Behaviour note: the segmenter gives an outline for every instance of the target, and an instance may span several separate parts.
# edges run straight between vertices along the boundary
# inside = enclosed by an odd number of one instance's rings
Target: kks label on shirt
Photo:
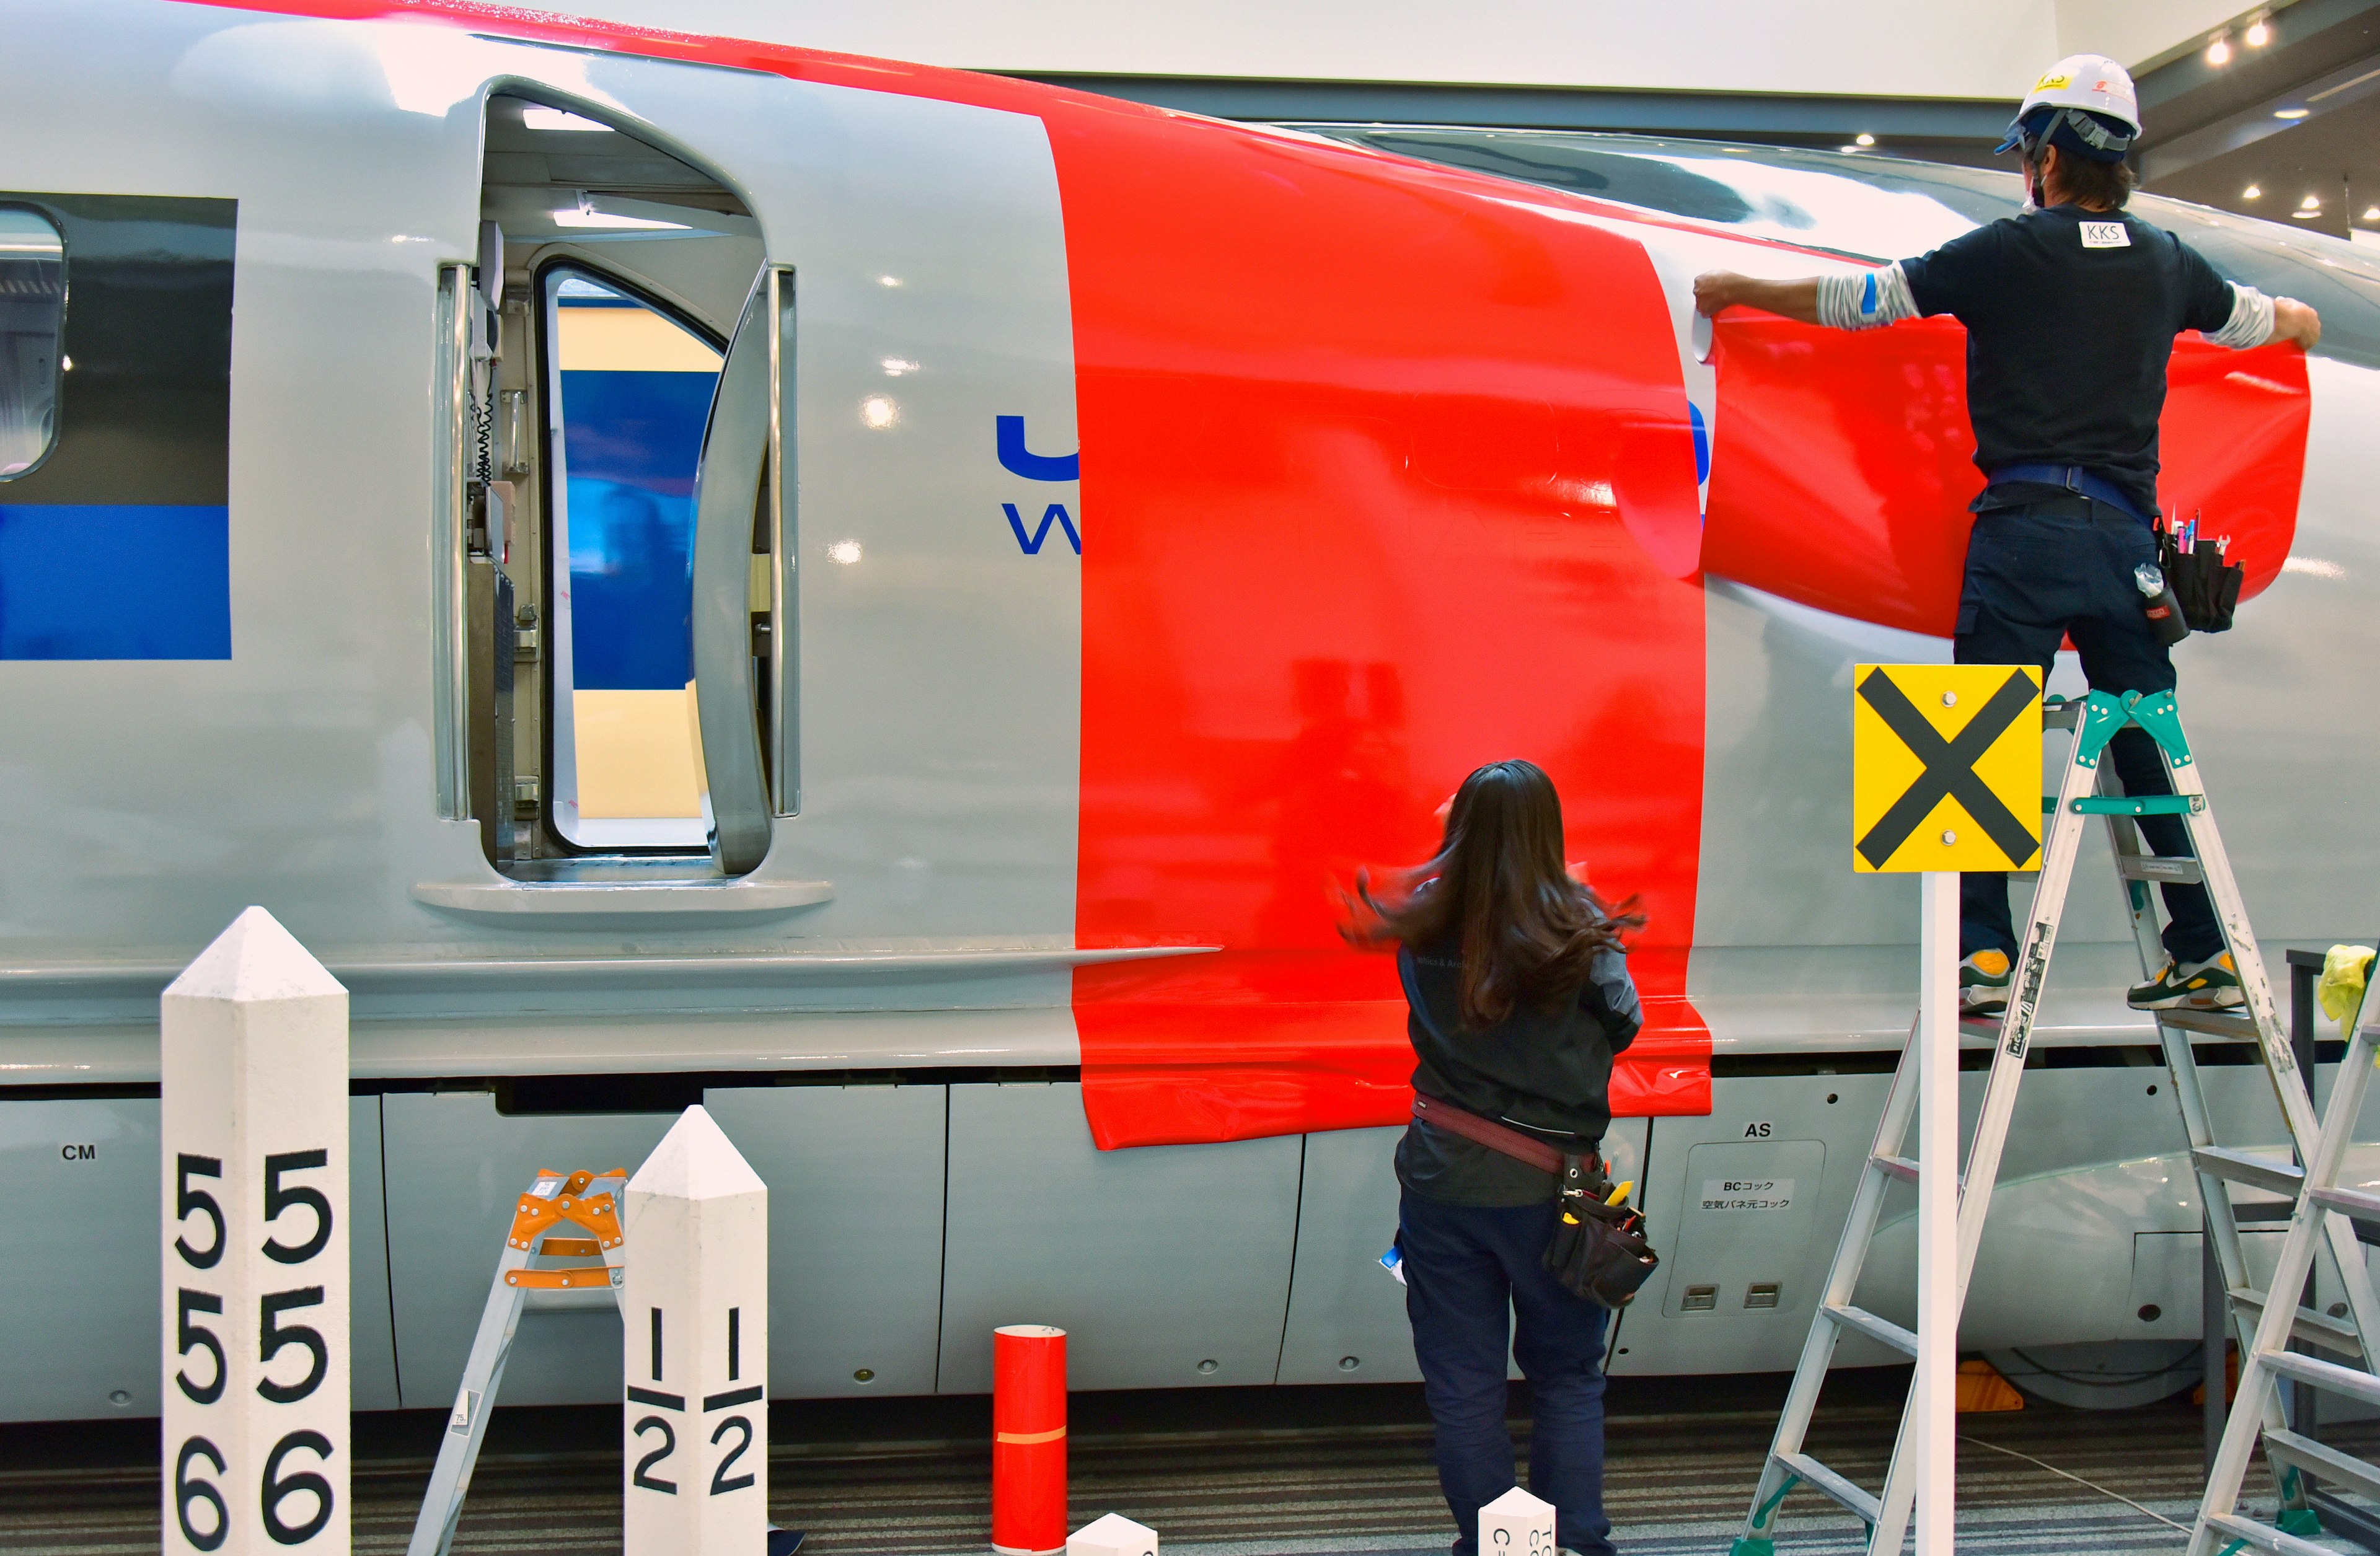
[[[2107,249],[2130,247],[2130,240],[2128,230],[2122,222],[2104,222],[2083,221],[2079,224],[2082,244],[2085,249]]]

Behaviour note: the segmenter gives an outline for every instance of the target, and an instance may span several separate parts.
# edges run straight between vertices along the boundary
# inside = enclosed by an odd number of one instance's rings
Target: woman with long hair
[[[1628,1047],[1642,1021],[1619,931],[1642,924],[1641,915],[1608,908],[1566,869],[1560,798],[1549,778],[1530,761],[1508,760],[1478,768],[1452,796],[1439,851],[1379,893],[1359,875],[1352,941],[1395,946],[1408,1004],[1419,1107],[1394,1159],[1402,1190],[1400,1242],[1409,1318],[1433,1419],[1440,1485],[1459,1528],[1454,1556],[1475,1556],[1478,1508],[1515,1485],[1514,1451],[1505,1425],[1507,1345],[1533,1387],[1530,1489],[1556,1508],[1558,1546],[1579,1556],[1611,1556],[1602,1497],[1605,1308],[1569,1291],[1543,1263],[1556,1227],[1556,1175],[1477,1141],[1477,1120],[1591,1163],[1609,1120],[1609,1084],[1615,1054]],[[1429,1112],[1468,1115],[1468,1134],[1424,1121]]]

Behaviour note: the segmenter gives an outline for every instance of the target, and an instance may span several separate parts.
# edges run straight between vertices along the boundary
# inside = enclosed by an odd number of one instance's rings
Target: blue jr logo
[[[1031,480],[1048,482],[1072,482],[1079,480],[1079,454],[1047,456],[1031,453],[1026,444],[1024,416],[1002,415],[996,417],[996,451],[1001,466],[1011,474]],[[1001,504],[1022,552],[1027,555],[1038,555],[1049,535],[1053,519],[1060,526],[1076,555],[1081,555],[1081,537],[1064,504],[1053,502],[1047,505],[1037,526],[1029,534],[1017,504],[1004,502]]]
[[[1036,529],[1028,535],[1023,519],[1015,504],[1003,503],[1002,506],[1019,544],[1026,555],[1038,555],[1047,537],[1053,518],[1061,525],[1069,542],[1078,556],[1082,552],[1080,536],[1063,504],[1053,503],[1047,506]]]

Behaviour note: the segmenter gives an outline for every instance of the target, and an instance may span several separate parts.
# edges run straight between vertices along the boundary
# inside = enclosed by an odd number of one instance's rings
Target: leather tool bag
[[[1629,1304],[1660,1262],[1645,1238],[1643,1214],[1629,1206],[1604,1203],[1611,1186],[1599,1156],[1565,1153],[1525,1134],[1417,1092],[1412,1117],[1556,1175],[1558,1213],[1554,1232],[1541,1261],[1568,1292],[1615,1311]]]

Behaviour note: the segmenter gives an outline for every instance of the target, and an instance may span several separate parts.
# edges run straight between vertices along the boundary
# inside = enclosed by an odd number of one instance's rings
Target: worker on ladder
[[[1741,303],[1807,323],[1860,331],[1919,316],[1955,315],[1968,331],[1968,399],[1985,490],[1976,499],[1953,644],[1957,663],[2039,664],[2046,677],[2062,638],[2071,638],[2091,687],[2114,693],[2166,691],[2177,685],[2168,648],[2152,631],[2136,568],[2155,565],[2158,430],[2173,340],[2185,328],[2235,349],[2283,339],[2311,349],[2321,333],[2313,309],[2224,280],[2205,259],[2172,235],[2122,212],[2135,181],[2124,157],[2141,132],[2135,89],[2126,70],[2106,56],[2081,54],[2062,60],[2036,82],[1998,151],[2020,153],[2029,195],[2025,208],[1917,257],[1870,273],[1778,281],[1713,271],[1695,280],[1696,309],[1710,317]],[[2129,994],[2134,1009],[2219,1008],[2240,1003],[2240,980],[2204,885],[2168,882],[2165,967]],[[2004,1011],[2016,952],[2005,873],[1969,873],[1961,879],[1961,1003],[1972,1015]],[[2111,756],[2128,796],[2172,792],[2151,737],[2137,727],[2116,735]],[[2179,818],[2155,815],[2138,823],[2158,855],[2188,855],[2189,839]]]

